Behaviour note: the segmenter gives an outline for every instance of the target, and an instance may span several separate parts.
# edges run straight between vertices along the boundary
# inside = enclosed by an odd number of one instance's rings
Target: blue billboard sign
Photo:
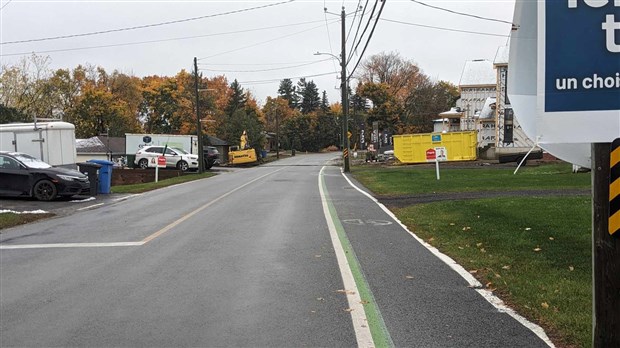
[[[544,111],[548,113],[580,111],[607,111],[620,110],[620,0],[546,0],[544,6],[544,62]]]

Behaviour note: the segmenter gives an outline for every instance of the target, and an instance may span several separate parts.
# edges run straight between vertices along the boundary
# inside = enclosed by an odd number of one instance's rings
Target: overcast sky
[[[269,96],[277,96],[278,80],[289,77],[296,83],[299,77],[323,74],[327,75],[306,78],[315,81],[320,91],[326,90],[331,103],[339,101],[339,62],[326,55],[314,56],[317,51],[339,55],[341,44],[339,15],[343,5],[348,15],[346,21],[347,32],[353,23],[346,50],[351,49],[361,13],[353,14],[359,3],[363,7],[366,1],[283,0],[277,1],[215,1],[207,0],[179,1],[54,1],[0,0],[0,50],[2,65],[10,65],[33,52],[50,57],[50,68],[71,68],[87,63],[105,68],[110,73],[115,70],[141,77],[151,75],[173,76],[182,69],[193,71],[193,57],[199,58],[199,69],[205,76],[226,75],[230,83],[236,78],[262,102]],[[510,24],[478,19],[432,8],[407,0],[388,0],[364,56],[393,51],[418,64],[422,71],[436,80],[446,80],[458,84],[465,61],[473,59],[493,59],[498,47],[506,44],[511,28]],[[514,11],[514,0],[419,0],[427,4],[456,11],[510,22]],[[367,38],[367,32],[348,66],[350,71],[357,61]],[[69,38],[21,43],[10,43],[16,41],[51,38],[60,36],[74,36]],[[486,35],[450,31],[424,27],[418,25],[492,34]],[[365,27],[374,0],[370,0],[360,31]],[[233,11],[244,10],[271,4],[275,6],[226,14]],[[100,31],[113,31],[108,33],[76,36]],[[114,31],[139,26],[149,27],[130,30]],[[148,26],[172,21],[178,22],[165,25]]]

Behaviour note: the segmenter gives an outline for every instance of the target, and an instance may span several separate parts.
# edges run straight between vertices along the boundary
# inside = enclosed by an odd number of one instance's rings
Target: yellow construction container
[[[438,148],[445,148],[448,161],[461,161],[476,160],[477,156],[476,152],[477,140],[477,136],[476,131],[469,131],[467,132],[430,133],[420,134],[397,135],[393,136],[394,144],[394,155],[401,163],[423,163],[430,162],[427,158],[427,150]]]

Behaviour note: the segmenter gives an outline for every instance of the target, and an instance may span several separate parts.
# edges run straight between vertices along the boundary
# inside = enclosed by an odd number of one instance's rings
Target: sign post
[[[155,182],[158,182],[158,172],[160,167],[165,168],[166,166],[166,160],[165,156],[158,156],[157,159],[157,164],[155,167]]]
[[[432,148],[428,148],[425,153],[427,162],[435,162],[436,172],[436,176],[437,180],[440,180],[439,164],[438,163],[436,149]]]

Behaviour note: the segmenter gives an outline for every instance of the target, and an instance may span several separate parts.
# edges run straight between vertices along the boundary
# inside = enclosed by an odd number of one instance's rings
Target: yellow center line
[[[282,168],[275,171],[268,173],[250,181],[220,196],[202,206],[191,212],[185,215],[173,222],[154,233],[148,236],[141,241],[145,244],[151,241],[167,232],[171,229],[212,205],[235,192],[265,177],[271,175],[286,168]]]

